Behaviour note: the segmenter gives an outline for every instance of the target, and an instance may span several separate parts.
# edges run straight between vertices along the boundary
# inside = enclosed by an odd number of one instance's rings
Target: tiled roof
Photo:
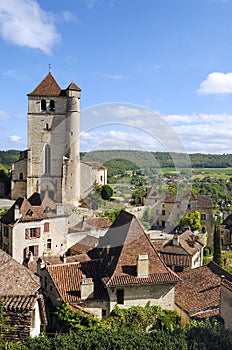
[[[31,221],[42,220],[48,218],[57,216],[56,211],[56,204],[46,195],[41,203],[40,194],[34,193],[29,199],[23,198],[18,198],[13,205],[3,217],[2,217],[0,221],[5,224],[13,224],[17,221]],[[15,209],[17,205],[21,215],[19,219],[15,221]]]
[[[110,227],[112,223],[108,217],[91,217],[93,218],[89,218],[84,222],[86,226],[94,227],[99,228],[108,228]]]
[[[200,208],[209,209],[213,209],[213,202],[211,197],[206,195],[197,195],[197,209],[202,209]]]
[[[170,266],[171,265],[181,266],[186,267],[190,267],[191,265],[190,257],[186,255],[180,255],[174,254],[162,253],[161,256],[162,260],[164,261],[166,265]]]
[[[49,273],[57,290],[61,297],[65,302],[71,303],[80,302],[81,300],[80,287],[81,285],[82,275],[84,275],[88,278],[93,278],[94,284],[94,300],[108,300],[108,294],[101,281],[99,277],[97,272],[101,270],[101,261],[94,261],[80,262],[55,265],[47,266],[47,270]]]
[[[70,253],[71,255],[84,253],[93,248],[97,245],[99,239],[93,236],[87,235],[81,240],[77,243],[69,248]]]
[[[35,292],[40,286],[39,278],[32,273],[25,267],[19,263],[6,253],[0,249],[0,296],[5,295],[3,296],[12,295],[29,295]]]
[[[104,236],[99,239],[99,243],[95,251],[104,261],[106,275],[102,277],[107,287],[112,287],[116,285],[158,283],[175,283],[179,281],[179,277],[168,268],[161,259],[149,239],[145,233],[143,228],[135,216],[127,212],[122,210],[114,222]],[[139,255],[147,255],[149,260],[149,267],[148,276],[143,278],[137,276],[137,260]]]
[[[37,297],[36,295],[8,295],[6,296],[0,296],[0,299],[3,303],[4,309],[8,311],[12,311],[16,312],[21,311],[30,311],[34,308]]]
[[[182,283],[175,285],[175,301],[176,305],[186,312],[190,316],[195,316],[204,312],[209,312],[218,309],[220,301],[220,294],[221,276],[223,275],[227,278],[232,281],[232,276],[213,262],[210,262],[208,265],[202,266],[179,274],[182,280]]]
[[[27,95],[30,96],[58,96],[61,94],[61,90],[59,86],[54,78],[50,72],[47,75],[40,83],[32,92]]]
[[[198,252],[202,250],[203,246],[196,235],[192,232],[190,230],[186,230],[185,232],[180,235],[177,236],[178,241],[179,239],[179,243],[178,245],[174,245],[172,240],[171,240],[165,244],[162,253],[168,253],[186,255],[186,254],[192,256]]]
[[[71,90],[80,91],[82,90],[73,82],[68,86],[67,90]]]
[[[225,225],[226,230],[227,229],[232,230],[232,214],[230,214],[230,216],[229,214],[223,222],[222,225]]]
[[[102,168],[102,170],[107,169],[105,166],[97,162],[87,162],[81,161],[81,163],[91,167],[93,169],[101,170]]]

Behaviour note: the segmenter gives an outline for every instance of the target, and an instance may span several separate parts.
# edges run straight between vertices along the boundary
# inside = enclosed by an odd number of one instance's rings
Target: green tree
[[[215,220],[214,229],[214,238],[213,236],[214,246],[213,261],[219,265],[220,267],[222,264],[222,243],[220,227],[220,218],[218,218]]]
[[[189,226],[192,231],[201,231],[200,213],[201,212],[195,211],[191,213],[187,213],[187,214],[180,217],[180,220],[178,225],[180,229],[182,229],[188,226]]]
[[[103,185],[101,189],[101,195],[104,200],[108,200],[112,197],[113,193],[113,190],[111,186],[109,185]]]

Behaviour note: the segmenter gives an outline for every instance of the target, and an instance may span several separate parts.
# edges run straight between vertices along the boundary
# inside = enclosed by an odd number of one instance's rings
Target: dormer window
[[[55,101],[54,100],[50,100],[50,110],[53,111],[55,110]]]
[[[47,100],[43,99],[41,101],[41,109],[42,111],[46,111],[46,101]]]

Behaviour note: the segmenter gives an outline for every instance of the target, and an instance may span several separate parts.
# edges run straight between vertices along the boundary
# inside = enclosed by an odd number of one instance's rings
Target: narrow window
[[[51,170],[51,150],[49,145],[46,145],[45,148],[45,172],[46,174],[50,174]]]
[[[52,240],[51,239],[47,239],[47,250],[51,250],[51,244]]]
[[[42,99],[41,102],[41,109],[42,111],[46,111],[46,100]]]
[[[22,171],[19,175],[19,180],[23,180],[23,174]]]
[[[122,304],[120,305],[124,304],[124,290],[120,289],[119,289],[116,291],[117,295],[117,304]]]
[[[55,101],[54,100],[50,100],[50,110],[53,111],[55,110]]]

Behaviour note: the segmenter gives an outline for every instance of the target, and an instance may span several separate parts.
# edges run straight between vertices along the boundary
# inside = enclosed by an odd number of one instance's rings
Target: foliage
[[[183,229],[185,227],[190,226],[191,230],[194,231],[201,231],[200,213],[201,212],[195,211],[191,213],[188,213],[180,217],[179,225],[177,225],[181,228],[179,229]]]
[[[55,313],[58,317],[59,320],[62,321],[63,326],[63,330],[68,331],[73,331],[83,329],[95,329],[98,325],[98,320],[96,319],[91,315],[85,315],[80,311],[75,312],[71,310],[70,306],[66,303],[62,303],[61,305],[57,307],[57,311]]]
[[[4,209],[0,211],[0,220],[8,211],[8,209]]]
[[[114,330],[118,330],[122,329],[126,331],[131,331],[135,329],[139,331],[144,332],[149,329],[150,330],[158,330],[158,329],[171,331],[177,327],[179,320],[179,316],[173,311],[163,309],[159,306],[155,306],[148,304],[144,307],[138,306],[134,306],[128,309],[122,309],[117,306],[115,308],[111,313],[110,317],[103,321],[102,324]]]
[[[101,188],[101,193],[102,199],[107,200],[108,200],[112,197],[113,193],[113,190],[111,186],[106,184],[107,185],[103,185]]]
[[[0,151],[0,164],[2,164],[4,168],[9,170],[11,168],[11,164],[19,159],[20,151],[16,150],[8,150],[6,151]]]
[[[106,210],[102,216],[103,217],[108,217],[112,223],[113,222],[114,222],[116,218],[119,215],[120,211],[124,208],[116,208],[118,209],[110,210]]]
[[[222,264],[222,241],[220,227],[220,218],[217,218],[215,222],[214,229],[213,244],[214,246],[213,261],[219,265],[220,267]]]
[[[152,208],[148,207],[145,211],[142,218],[142,222],[143,224],[146,229],[151,229],[152,226],[154,222],[154,214]]]

